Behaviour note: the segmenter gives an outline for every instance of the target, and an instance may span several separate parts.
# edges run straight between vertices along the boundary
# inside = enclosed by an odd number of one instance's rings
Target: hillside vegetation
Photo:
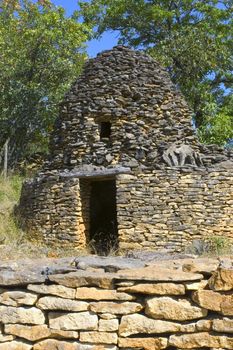
[[[76,256],[80,254],[84,254],[87,252],[78,252],[74,249],[67,248],[63,247],[59,248],[47,246],[37,242],[30,242],[27,238],[25,233],[20,228],[14,215],[14,207],[19,201],[21,189],[24,178],[18,175],[12,175],[5,179],[0,175],[0,260],[7,260],[27,258],[37,258],[48,257],[55,258],[67,256]]]
[[[30,258],[35,258],[48,257],[55,258],[67,256],[73,256],[89,254],[92,249],[89,247],[84,251],[78,251],[74,248],[56,247],[47,246],[38,242],[30,242],[27,238],[25,234],[20,228],[14,215],[14,207],[19,201],[21,189],[24,178],[18,175],[12,175],[5,179],[0,175],[0,257],[4,260],[19,259],[27,257]],[[220,236],[214,236],[198,242],[198,246],[194,244],[188,247],[186,253],[204,256],[219,256],[232,254],[233,248],[231,242],[226,237]],[[112,255],[113,251],[109,254]]]
[[[17,224],[13,215],[14,206],[15,206],[19,199],[23,178],[18,175],[14,175],[5,179],[2,177],[0,177],[0,244],[9,243],[13,243],[11,242],[18,241],[22,236],[22,232],[17,225]]]

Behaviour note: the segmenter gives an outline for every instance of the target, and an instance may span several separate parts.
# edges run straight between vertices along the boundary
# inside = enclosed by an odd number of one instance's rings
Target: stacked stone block
[[[1,274],[0,315],[1,330],[0,339],[0,349],[11,350],[100,350],[108,349],[115,350],[131,350],[135,349],[148,350],[173,349],[233,349],[233,272],[232,267],[220,267],[213,273],[211,262],[207,265],[197,261],[193,263],[170,260],[166,262],[155,263],[145,268],[123,270],[113,273],[105,272],[97,268],[89,268],[85,271],[78,271],[48,276],[43,280],[34,278],[33,283],[27,283],[26,270],[23,278],[14,281]]]

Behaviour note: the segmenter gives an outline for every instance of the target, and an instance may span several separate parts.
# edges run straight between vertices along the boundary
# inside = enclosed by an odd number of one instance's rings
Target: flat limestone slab
[[[46,284],[36,285],[31,284],[27,286],[27,288],[28,290],[33,291],[39,294],[52,295],[53,295],[64,298],[71,299],[75,299],[75,290],[70,288],[68,288],[62,285],[44,285]]]
[[[143,283],[132,286],[126,287],[122,287],[118,288],[118,291],[131,293],[135,293],[153,295],[184,295],[185,293],[185,287],[183,284],[167,283],[147,283],[141,284]]]
[[[58,284],[68,287],[76,288],[81,287],[90,286],[97,287],[105,289],[113,289],[113,285],[114,281],[122,280],[127,281],[140,281],[163,282],[176,282],[199,281],[204,277],[200,274],[159,268],[157,269],[150,267],[145,268],[133,269],[121,270],[117,273],[107,273],[95,271],[80,271],[63,274],[53,275],[49,276],[49,280]]]
[[[143,334],[144,333],[148,335],[150,334],[154,334],[178,332],[182,331],[182,326],[179,324],[174,322],[159,320],[155,320],[140,314],[134,314],[132,315],[127,315],[122,317],[119,329],[119,336],[123,337],[127,337],[131,335]]]
[[[0,344],[0,350],[30,350],[32,349],[32,345],[27,344],[22,342],[16,341],[12,341],[14,342],[8,342]]]
[[[124,315],[131,314],[139,312],[143,309],[143,305],[139,303],[133,302],[94,302],[90,304],[90,310],[97,313],[108,313],[118,315]]]
[[[153,297],[146,300],[146,307],[145,311],[146,315],[155,319],[166,320],[184,321],[193,320],[207,316],[208,311],[192,303],[188,300],[181,299],[177,300],[169,297]]]
[[[79,337],[79,333],[74,331],[69,331],[55,330],[49,329],[47,325],[46,324],[42,325],[30,326],[19,324],[7,324],[9,325],[5,325],[4,331],[8,334],[12,334],[13,335],[33,342],[47,338],[68,339],[78,339]]]
[[[117,279],[130,280],[140,280],[164,282],[176,282],[197,281],[203,279],[203,276],[200,274],[175,270],[159,268],[149,266],[145,268],[135,269],[122,270],[117,273],[118,277],[114,277]]]
[[[54,339],[50,339],[39,342],[33,348],[33,350],[117,350],[117,348],[113,345],[99,344],[101,345],[89,344],[83,344],[76,342],[59,341]]]
[[[150,337],[152,338],[119,338],[118,340],[118,344],[120,348],[134,348],[138,349],[138,348],[146,350],[156,350],[165,349],[167,346],[168,340],[165,338],[154,338]]]
[[[169,345],[172,346],[183,349],[189,349],[206,347],[207,348],[219,348],[230,349],[232,350],[233,346],[233,338],[219,335],[220,336],[213,336],[206,332],[202,332],[204,333],[197,333],[182,335],[174,335],[170,336],[169,341]]]
[[[113,280],[115,276],[115,274],[99,272],[85,271],[78,270],[77,272],[73,272],[65,274],[61,274],[53,275],[49,276],[49,280],[51,281],[67,287],[77,288],[79,287],[90,286],[97,287],[105,289],[113,289]]]
[[[76,299],[83,300],[96,300],[94,301],[101,300],[109,300],[128,301],[135,300],[135,297],[129,294],[123,292],[119,292],[115,290],[105,290],[92,287],[82,287],[76,289]]]
[[[45,323],[45,317],[42,311],[34,307],[30,308],[17,307],[1,306],[0,307],[0,321],[4,324],[15,323],[30,324],[34,325],[32,324],[40,325]]]
[[[65,299],[57,297],[56,297],[47,296],[40,298],[36,305],[39,309],[44,310],[52,310],[69,311],[73,311],[77,312],[82,311],[87,311],[89,307],[89,305],[87,302],[74,300],[70,299]]]
[[[77,267],[81,266],[84,270],[88,267],[98,268],[102,268],[107,272],[115,272],[119,270],[125,269],[136,268],[140,268],[145,266],[145,262],[142,261],[138,259],[127,258],[119,256],[120,257],[113,257],[91,256],[85,256],[83,257],[79,257],[75,259],[75,264]]]
[[[51,329],[64,330],[97,330],[98,328],[98,318],[96,314],[90,312],[68,313],[50,312],[49,315],[49,325]]]

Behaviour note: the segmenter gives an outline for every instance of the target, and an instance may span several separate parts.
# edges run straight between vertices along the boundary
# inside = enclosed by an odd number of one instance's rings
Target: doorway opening
[[[117,216],[116,201],[116,181],[111,179],[112,180],[103,180],[99,180],[91,181],[90,198],[90,237],[89,235],[90,242],[93,252],[99,255],[108,255],[112,251],[117,250],[118,246]]]

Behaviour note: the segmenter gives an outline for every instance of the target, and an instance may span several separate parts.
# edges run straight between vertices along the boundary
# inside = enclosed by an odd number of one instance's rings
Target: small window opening
[[[100,125],[100,139],[109,139],[111,135],[111,123],[109,122],[101,122]]]

